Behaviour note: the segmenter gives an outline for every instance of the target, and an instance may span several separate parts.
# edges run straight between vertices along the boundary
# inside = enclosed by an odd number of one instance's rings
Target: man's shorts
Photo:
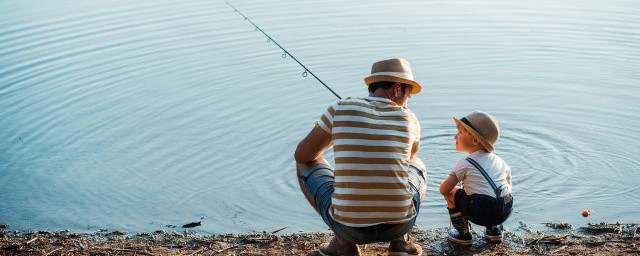
[[[324,221],[337,236],[352,243],[361,244],[390,241],[396,239],[409,232],[414,225],[418,215],[408,222],[397,224],[382,224],[366,227],[353,227],[347,226],[336,221],[330,215],[329,211],[331,204],[331,200],[334,189],[333,185],[335,181],[333,167],[323,164],[318,164],[305,171],[301,178],[305,182],[305,186],[312,198]],[[409,181],[411,190],[414,194],[412,201],[415,207],[416,213],[418,213],[420,206],[420,190],[426,191],[426,170],[420,168],[412,162],[409,169]]]
[[[512,212],[513,204],[513,199],[511,199],[505,203],[503,198],[496,198],[486,195],[477,194],[467,195],[464,189],[459,189],[454,196],[454,202],[457,208],[465,218],[475,224],[488,227],[500,224],[507,220]]]

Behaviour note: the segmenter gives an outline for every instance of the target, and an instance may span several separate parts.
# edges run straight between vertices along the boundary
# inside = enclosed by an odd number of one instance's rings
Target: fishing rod
[[[237,8],[227,1],[225,0],[225,3],[235,10],[234,11],[241,15],[244,19],[248,21],[254,26],[256,31],[259,31],[264,34],[267,38],[267,42],[271,42],[275,43],[278,47],[284,51],[282,55],[283,58],[286,58],[287,54],[289,56],[302,67],[304,68],[304,72],[302,74],[303,77],[307,77],[307,74],[310,74],[339,99],[341,99],[341,97],[319,78],[316,75],[297,59],[288,51],[278,43],[270,36],[265,32],[257,25],[241,12]]]

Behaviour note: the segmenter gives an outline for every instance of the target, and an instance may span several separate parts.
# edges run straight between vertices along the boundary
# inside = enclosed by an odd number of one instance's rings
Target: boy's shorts
[[[312,167],[305,171],[301,178],[305,182],[305,186],[312,198],[324,221],[337,236],[350,242],[356,244],[365,244],[369,243],[390,241],[396,239],[409,232],[414,225],[420,205],[420,192],[422,188],[426,192],[426,170],[421,169],[416,165],[411,163],[409,169],[409,181],[411,189],[414,195],[412,200],[416,211],[416,217],[405,223],[395,224],[382,224],[366,227],[351,227],[340,223],[334,220],[329,213],[329,209],[331,205],[331,198],[334,191],[334,172],[331,166],[323,164],[319,164]]]
[[[512,212],[513,204],[513,199],[511,198],[506,203],[504,198],[496,198],[486,195],[477,194],[467,195],[464,189],[459,189],[454,196],[454,202],[457,208],[465,218],[475,224],[488,227],[500,224],[507,220]]]

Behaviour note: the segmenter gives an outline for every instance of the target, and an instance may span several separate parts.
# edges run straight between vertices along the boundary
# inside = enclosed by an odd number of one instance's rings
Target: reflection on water
[[[81,3],[74,1],[40,2],[7,1],[0,4],[0,218],[14,228],[89,231],[99,228],[151,231],[202,219],[201,233],[217,233],[271,230],[291,225],[291,231],[322,231],[327,229],[301,195],[294,177],[293,149],[335,97],[312,78],[302,78],[302,70],[290,58],[282,59],[279,51],[222,1],[166,1],[147,3],[96,1]],[[436,188],[463,155],[454,151],[452,116],[461,116],[479,108],[499,117],[503,135],[495,148],[513,168],[516,212],[506,226],[516,228],[518,219],[530,223],[563,221],[578,225],[598,221],[637,222],[639,150],[635,136],[640,133],[638,93],[640,58],[640,4],[632,1],[591,1],[576,5],[554,1],[498,2],[494,1],[372,2],[366,5],[333,1],[328,2],[242,1],[232,2],[342,96],[365,96],[363,81],[373,61],[398,56],[410,60],[417,80],[426,85],[423,92],[409,102],[424,128],[420,155],[429,167],[429,192],[417,223],[422,228],[448,226],[445,205]],[[593,215],[586,220],[579,215],[583,209],[592,209]]]

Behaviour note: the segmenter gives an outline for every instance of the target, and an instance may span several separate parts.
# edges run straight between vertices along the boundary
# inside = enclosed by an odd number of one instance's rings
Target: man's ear
[[[403,95],[402,88],[402,87],[401,83],[396,82],[393,86],[394,90],[394,96],[399,97],[402,95]]]
[[[479,140],[478,139],[474,137],[473,140],[473,144],[476,146],[480,144],[481,144]]]

